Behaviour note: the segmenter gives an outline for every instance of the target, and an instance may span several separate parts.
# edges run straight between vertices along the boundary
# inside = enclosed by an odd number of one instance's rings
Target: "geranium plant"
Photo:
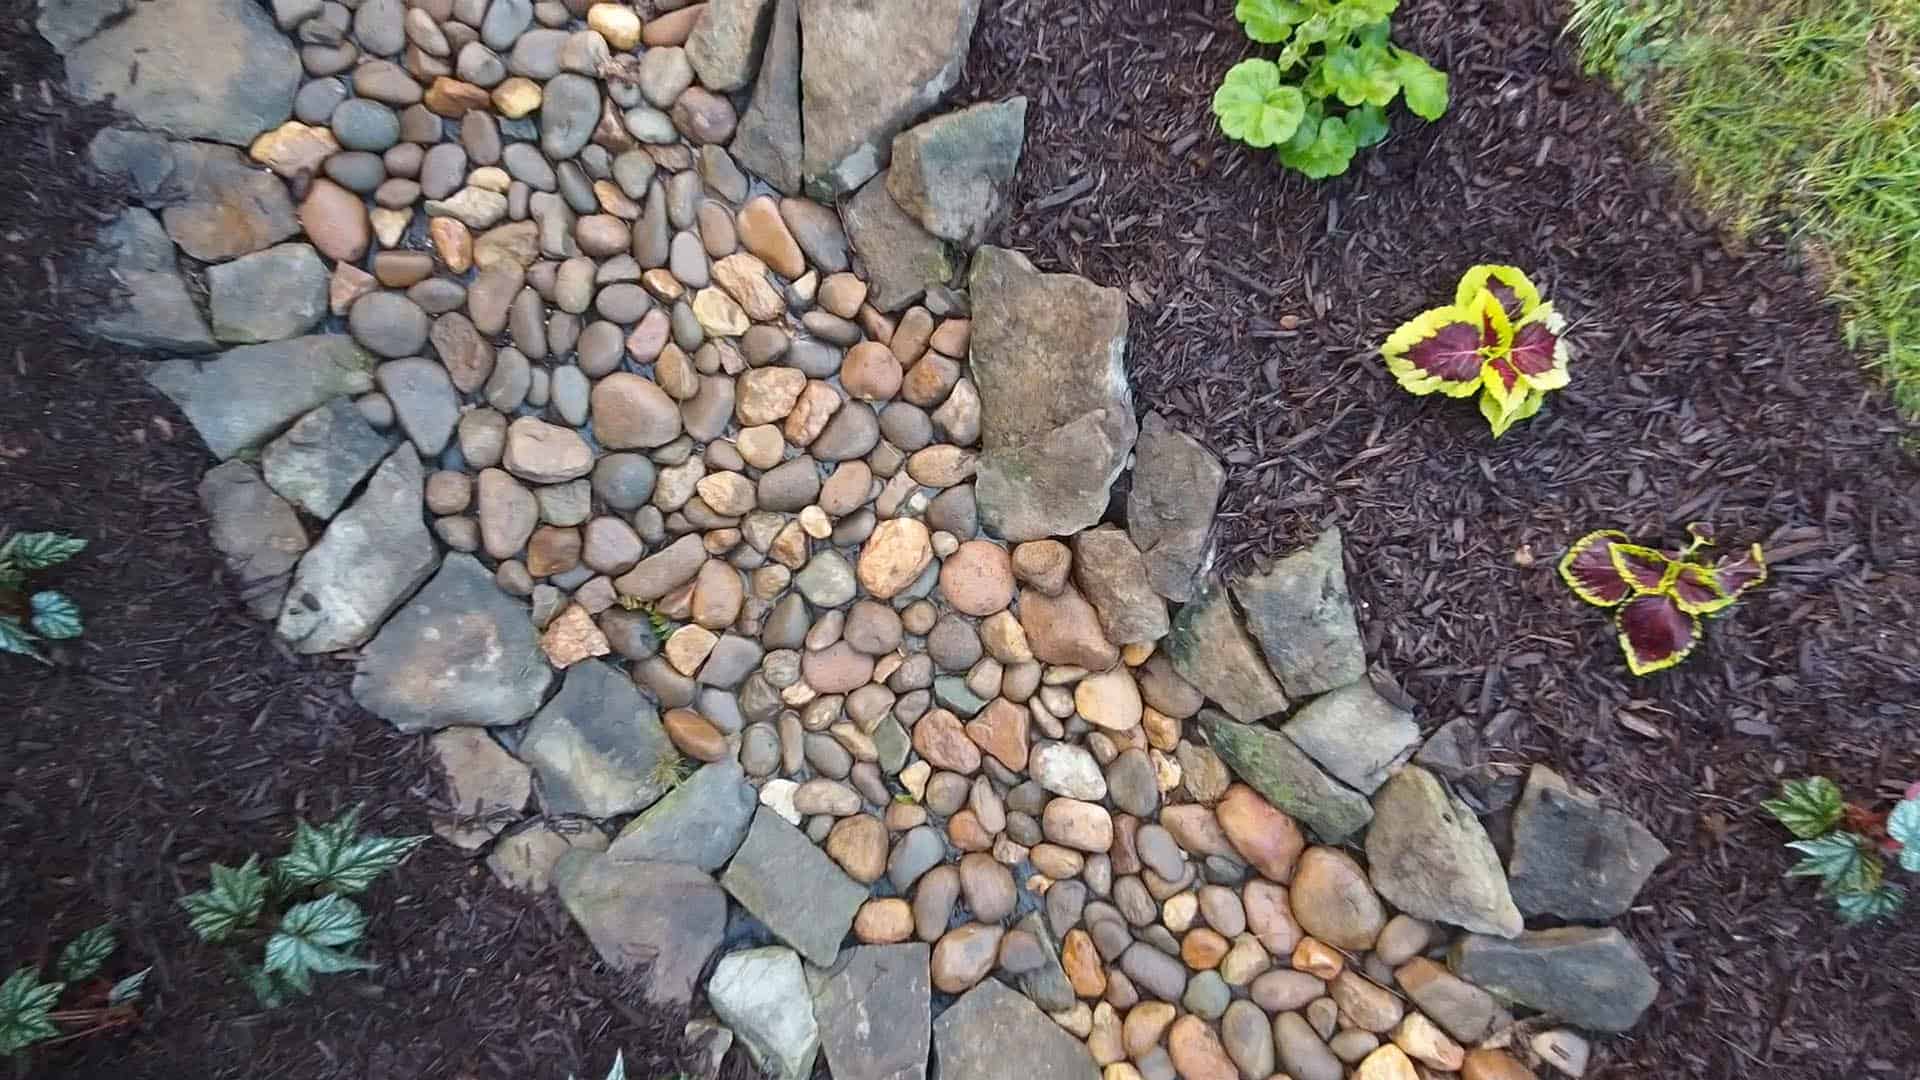
[[[1460,279],[1453,304],[1428,310],[1398,328],[1382,346],[1382,356],[1401,387],[1416,395],[1439,393],[1458,399],[1478,394],[1480,409],[1497,439],[1515,423],[1537,414],[1547,393],[1568,385],[1570,350],[1562,334],[1564,321],[1524,272],[1513,266],[1485,264],[1472,267]]]
[[[1905,899],[1904,889],[1885,881],[1885,859],[1891,859],[1907,873],[1920,873],[1920,782],[1911,783],[1891,810],[1883,813],[1844,800],[1838,786],[1825,776],[1785,782],[1780,798],[1764,801],[1761,806],[1797,838],[1786,846],[1803,857],[1787,871],[1788,876],[1820,878],[1820,895],[1832,900],[1843,922],[1854,924],[1884,918],[1899,910]]]
[[[1599,607],[1616,608],[1618,638],[1630,671],[1640,677],[1674,666],[1689,655],[1701,639],[1701,617],[1723,614],[1744,592],[1766,580],[1767,570],[1760,544],[1710,563],[1702,551],[1715,543],[1709,527],[1696,522],[1687,526],[1692,542],[1675,556],[1631,542],[1626,533],[1615,530],[1595,531],[1574,542],[1558,566],[1562,578],[1580,598]]]
[[[1275,150],[1280,163],[1316,180],[1346,172],[1356,151],[1380,142],[1388,133],[1386,109],[1396,96],[1402,96],[1409,110],[1429,121],[1438,119],[1447,108],[1447,78],[1418,55],[1390,43],[1390,18],[1399,0],[1238,0],[1234,13],[1252,41],[1283,46],[1277,59],[1250,58],[1231,67],[1213,98],[1213,110],[1225,134],[1255,148]]]

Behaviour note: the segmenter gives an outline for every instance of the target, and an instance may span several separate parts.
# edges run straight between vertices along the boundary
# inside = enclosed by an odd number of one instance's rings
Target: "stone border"
[[[1204,575],[1221,465],[1155,414],[1137,426],[1124,367],[1128,309],[1121,294],[991,246],[1024,139],[1023,98],[921,118],[959,79],[978,0],[716,0],[691,6],[513,0],[99,0],[42,14],[77,97],[112,100],[142,126],[104,130],[90,156],[143,199],[105,234],[102,258],[128,292],[94,327],[103,338],[177,354],[148,373],[222,461],[201,484],[214,535],[251,608],[301,653],[352,652],[355,699],[401,731],[428,733],[449,793],[434,828],[517,890],[555,890],[609,965],[650,965],[655,1000],[686,1004],[698,994],[769,1073],[804,1078],[821,1051],[839,1078],[925,1076],[931,1052],[947,1080],[1003,1076],[1010,1045],[1028,1072],[1132,1080],[1530,1075],[1519,1054],[1580,1074],[1587,1044],[1550,1018],[1605,1032],[1630,1028],[1658,987],[1625,937],[1597,924],[1623,913],[1666,851],[1648,831],[1537,766],[1524,783],[1488,762],[1461,721],[1421,743],[1409,700],[1369,672],[1347,591],[1340,533],[1228,583]],[[771,943],[715,957],[736,904]],[[1124,527],[1106,524],[1113,482],[1132,464]],[[1478,814],[1512,809],[1499,849]]]

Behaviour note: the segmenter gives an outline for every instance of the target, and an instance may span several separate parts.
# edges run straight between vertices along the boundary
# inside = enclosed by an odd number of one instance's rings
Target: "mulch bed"
[[[1803,882],[1783,883],[1782,834],[1755,811],[1780,776],[1826,771],[1859,796],[1920,774],[1920,468],[1898,448],[1911,434],[1853,358],[1790,250],[1770,237],[1730,243],[1656,166],[1648,132],[1602,87],[1580,77],[1552,3],[1421,0],[1400,14],[1400,39],[1453,73],[1454,109],[1439,126],[1400,118],[1395,137],[1334,182],[1313,185],[1214,134],[1206,106],[1218,77],[1247,48],[1225,1],[1169,8],[1165,0],[986,0],[962,100],[1028,94],[1030,134],[1006,241],[1042,263],[1124,288],[1135,303],[1131,354],[1139,405],[1164,411],[1228,460],[1221,562],[1232,569],[1303,542],[1328,521],[1345,526],[1369,649],[1421,705],[1427,729],[1464,715],[1486,725],[1511,762],[1545,761],[1630,808],[1675,850],[1625,923],[1662,979],[1662,998],[1635,1033],[1602,1042],[1591,1077],[1908,1077],[1920,1055],[1920,919],[1846,932]],[[679,1018],[642,1007],[635,982],[607,972],[553,902],[526,903],[445,846],[431,844],[372,894],[374,974],[330,980],[314,998],[268,1014],[186,930],[174,904],[213,860],[278,849],[292,822],[362,802],[383,832],[423,832],[434,789],[421,750],[351,704],[343,664],[289,655],[240,610],[207,543],[195,486],[210,461],[185,423],[139,380],[141,358],[86,341],[70,324],[87,299],[66,259],[121,202],[80,167],[80,152],[106,114],[61,100],[57,61],[30,28],[31,0],[4,0],[0,44],[0,308],[13,314],[0,356],[0,522],[81,533],[93,545],[53,579],[82,603],[89,630],[51,672],[6,660],[12,683],[0,745],[7,781],[0,795],[0,970],[42,957],[74,932],[113,917],[130,940],[118,964],[155,966],[144,1027],[42,1056],[44,1076],[596,1078],[619,1047],[638,1077],[669,1074],[682,1054]],[[1459,271],[1475,261],[1518,261],[1577,322],[1575,383],[1498,444],[1470,405],[1404,396],[1372,354],[1393,324],[1449,295]],[[1691,519],[1711,519],[1731,541],[1765,540],[1780,565],[1679,671],[1641,682],[1627,676],[1602,615],[1573,601],[1550,568],[1569,539],[1600,526],[1676,542]]]

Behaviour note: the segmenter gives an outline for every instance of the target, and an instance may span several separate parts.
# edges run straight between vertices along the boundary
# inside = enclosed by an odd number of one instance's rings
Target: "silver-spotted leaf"
[[[90,978],[98,972],[117,946],[116,937],[110,922],[85,931],[71,939],[62,950],[58,963],[58,971],[62,979],[68,982],[80,982]]]
[[[62,640],[78,637],[84,627],[79,607],[66,594],[52,590],[44,590],[34,594],[30,599],[31,615],[31,624],[35,632],[47,639]]]

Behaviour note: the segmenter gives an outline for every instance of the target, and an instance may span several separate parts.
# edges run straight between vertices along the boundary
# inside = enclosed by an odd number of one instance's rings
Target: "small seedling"
[[[82,631],[82,617],[76,604],[64,593],[54,590],[41,590],[26,594],[27,576],[65,562],[85,548],[86,540],[54,532],[15,533],[0,543],[0,653],[13,653],[51,664],[35,643],[41,640],[62,640],[78,637]]]
[[[118,944],[111,924],[106,924],[78,934],[62,949],[56,967],[58,981],[42,982],[38,968],[21,968],[0,984],[0,1057],[11,1057],[33,1046],[57,1044],[131,1025],[139,1020],[138,1004],[150,967],[111,983],[99,976]],[[66,997],[67,1008],[58,1007]]]
[[[657,645],[662,645],[673,630],[673,622],[657,610],[653,604],[628,595],[620,595],[616,601],[623,610],[643,612],[646,616]]]
[[[1388,368],[1402,388],[1419,396],[1438,392],[1458,399],[1478,394],[1480,410],[1497,439],[1515,423],[1537,414],[1547,393],[1567,386],[1571,351],[1562,335],[1564,322],[1522,270],[1512,266],[1485,264],[1471,267],[1458,282],[1454,304],[1425,311],[1396,330],[1381,348]]]
[[[1920,873],[1920,781],[1909,786],[1892,810],[1883,814],[1844,800],[1838,786],[1825,776],[1785,782],[1780,798],[1764,801],[1761,806],[1798,839],[1785,845],[1803,857],[1787,871],[1788,876],[1819,878],[1821,896],[1832,900],[1842,921],[1850,925],[1887,918],[1899,910],[1905,900],[1905,889],[1885,881],[1885,858],[1890,858],[1907,873]]]
[[[204,941],[215,944],[264,941],[264,956],[258,968],[242,965],[243,976],[264,1007],[272,1008],[312,990],[312,975],[371,969],[376,965],[354,955],[351,949],[363,938],[368,918],[347,895],[362,892],[383,874],[397,867],[426,837],[391,838],[360,834],[357,808],[320,827],[299,821],[291,848],[264,871],[256,854],[237,867],[212,864],[209,888],[186,896],[179,901],[190,915],[190,928]]]
[[[1399,0],[1239,0],[1234,13],[1252,41],[1283,46],[1277,59],[1249,58],[1229,69],[1211,104],[1224,133],[1255,148],[1274,149],[1280,163],[1316,180],[1346,172],[1357,150],[1379,143],[1389,134],[1386,110],[1396,96],[1402,96],[1409,110],[1428,121],[1437,120],[1447,108],[1447,77],[1416,54],[1390,43],[1390,18]]]
[[[1753,543],[1748,550],[1709,563],[1701,550],[1715,543],[1710,528],[1700,522],[1687,526],[1693,541],[1675,556],[1629,542],[1628,535],[1617,530],[1598,530],[1575,541],[1558,566],[1562,578],[1578,597],[1598,607],[1615,608],[1618,638],[1630,671],[1638,677],[1676,666],[1690,654],[1702,637],[1700,617],[1723,615],[1744,592],[1766,580],[1767,570],[1761,546]]]

